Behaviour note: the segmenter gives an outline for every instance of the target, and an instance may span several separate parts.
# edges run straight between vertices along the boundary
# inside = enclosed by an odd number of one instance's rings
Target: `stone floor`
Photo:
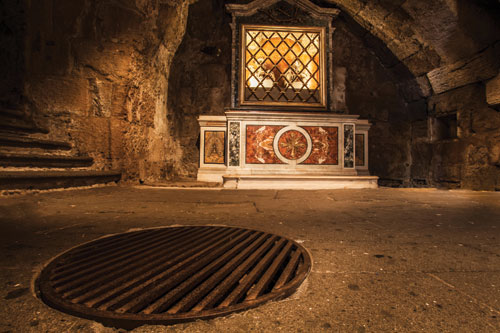
[[[114,187],[72,190],[0,198],[0,238],[2,250],[0,260],[0,332],[116,332],[97,323],[61,313],[46,306],[34,296],[33,280],[42,265],[63,250],[107,234],[122,232],[135,228],[180,224],[189,225],[216,224],[249,227],[285,236],[301,242],[311,252],[314,264],[310,275],[298,292],[288,299],[269,303],[248,311],[216,319],[171,326],[141,326],[133,332],[383,332],[500,332],[500,193],[417,189],[337,190],[325,191],[238,191],[207,188],[203,189],[169,189],[158,187]]]

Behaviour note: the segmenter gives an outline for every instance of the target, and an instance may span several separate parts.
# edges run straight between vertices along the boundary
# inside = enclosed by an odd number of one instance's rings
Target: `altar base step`
[[[223,187],[235,189],[282,189],[305,190],[340,189],[357,189],[378,188],[378,177],[374,176],[326,176],[312,175],[310,176],[300,175],[223,175]]]

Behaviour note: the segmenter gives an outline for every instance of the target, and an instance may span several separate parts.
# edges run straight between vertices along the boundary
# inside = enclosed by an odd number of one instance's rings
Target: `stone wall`
[[[430,173],[435,185],[441,184],[459,188],[464,188],[494,190],[500,190],[500,112],[487,104],[485,96],[485,87],[483,83],[474,83],[434,96],[428,100],[431,119],[431,124],[433,132],[429,145],[427,156],[430,160]],[[453,127],[451,135],[448,133],[442,134],[443,129],[439,128],[441,119],[452,123]],[[432,121],[438,122],[432,126]]]
[[[0,58],[0,105],[7,107],[11,107],[16,106],[22,103],[21,99],[23,88],[25,70],[24,61],[24,38],[26,26],[26,18],[24,14],[24,7],[22,1],[18,0],[6,0],[0,2],[0,43],[1,47]]]
[[[5,0],[0,3],[0,40],[5,51],[0,54],[0,104],[25,109],[38,121],[50,129],[50,137],[71,141],[80,152],[92,156],[98,169],[117,169],[123,171],[125,180],[148,182],[195,176],[198,165],[198,127],[196,119],[199,114],[222,114],[229,104],[230,52],[230,18],[224,10],[224,3],[250,1],[198,0]],[[488,1],[444,0],[369,1],[359,0],[314,0],[316,4],[337,6],[344,12],[335,23],[337,29],[334,35],[334,60],[338,105],[373,122],[370,138],[370,173],[381,177],[382,184],[394,186],[427,186],[500,190],[500,125],[498,72],[500,55],[500,5]]]
[[[201,0],[190,6],[188,21],[184,38],[174,58],[169,83],[168,115],[169,125],[175,139],[181,145],[183,153],[181,163],[183,169],[190,177],[195,177],[198,169],[199,149],[199,127],[197,119],[199,115],[224,115],[224,108],[230,106],[231,39],[231,17],[226,13],[223,0]]]
[[[372,48],[368,47],[361,27],[355,25],[348,17],[343,16],[335,21],[334,46],[334,68],[345,68],[346,76],[346,103],[348,113],[359,115],[363,119],[368,119],[372,124],[369,135],[369,164],[371,174],[379,176],[383,185],[409,185],[410,152],[409,145],[411,134],[411,128],[409,118],[409,108],[398,86],[403,78],[399,77],[392,70],[385,68],[377,54]],[[377,46],[381,51],[384,46]]]
[[[500,190],[499,145],[498,134],[500,130],[500,87],[498,83],[500,63],[500,4],[494,1],[470,0],[408,0],[402,1],[324,0],[341,8],[349,19],[356,22],[361,29],[353,29],[377,56],[383,66],[393,72],[407,108],[410,132],[408,143],[410,154],[391,148],[392,154],[397,158],[380,169],[372,164],[374,173],[386,179],[386,184],[396,186],[424,186]],[[404,179],[399,178],[402,172],[386,172],[402,168],[404,159],[408,165]],[[386,144],[376,152],[372,149],[371,154],[391,154]],[[392,129],[402,130],[402,124],[396,124],[391,121]],[[370,133],[371,139],[379,136],[375,129]],[[398,158],[406,154],[407,158]]]
[[[129,0],[125,1],[87,0],[38,0],[23,2],[26,19],[24,57],[26,65],[24,72],[24,99],[36,119],[50,129],[50,134],[53,138],[70,140],[80,152],[94,157],[96,169],[116,169],[124,171],[124,180],[149,181],[170,178],[182,173],[182,168],[177,165],[182,149],[172,137],[167,122],[167,110],[166,105],[169,73],[173,56],[184,34],[189,5],[189,1],[159,0]]]

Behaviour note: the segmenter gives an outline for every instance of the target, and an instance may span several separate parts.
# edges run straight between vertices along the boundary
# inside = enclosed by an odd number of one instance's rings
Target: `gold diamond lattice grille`
[[[302,30],[303,31],[280,29],[261,29],[245,28],[244,33],[244,68],[243,101],[258,104],[277,104],[322,105],[322,68],[321,64],[322,40],[321,30],[316,29]]]

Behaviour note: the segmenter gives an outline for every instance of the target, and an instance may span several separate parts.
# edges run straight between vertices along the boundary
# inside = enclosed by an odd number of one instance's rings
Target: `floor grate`
[[[38,282],[40,295],[44,302],[57,309],[70,314],[99,321],[106,325],[130,329],[145,324],[171,324],[199,319],[207,319],[255,307],[270,300],[287,297],[297,289],[310,271],[311,261],[307,251],[295,242],[279,236],[255,230],[217,226],[187,226],[149,229],[110,236],[81,245],[62,254],[50,262],[40,275]]]

